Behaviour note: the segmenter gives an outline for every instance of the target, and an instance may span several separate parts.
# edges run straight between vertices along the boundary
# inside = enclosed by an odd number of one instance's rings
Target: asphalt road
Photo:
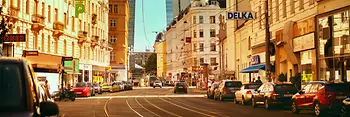
[[[271,110],[266,110],[261,107],[259,108],[253,108],[250,106],[243,106],[234,104],[232,100],[222,101],[207,99],[205,94],[201,91],[196,89],[189,89],[188,94],[173,94],[171,87],[165,88],[135,88],[135,90],[112,93],[106,93],[87,98],[80,98],[75,101],[57,102],[60,108],[60,113],[61,117],[125,117],[123,116],[132,117],[169,117],[173,116],[194,117],[203,117],[207,116],[226,117],[269,117],[277,116],[288,117],[313,117],[314,115],[310,112],[302,112],[299,114],[292,114],[289,108],[282,108]]]

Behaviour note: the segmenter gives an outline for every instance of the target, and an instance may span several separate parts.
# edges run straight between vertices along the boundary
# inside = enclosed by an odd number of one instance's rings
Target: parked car
[[[239,90],[242,85],[241,81],[226,80],[222,80],[221,82],[220,80],[219,87],[215,90],[214,97],[212,98],[217,99],[219,98],[222,101],[226,99],[234,99],[235,97],[235,92]]]
[[[122,91],[121,90],[121,86],[120,82],[114,82],[116,83],[112,83],[112,85],[110,89],[110,91],[111,93],[116,92]]]
[[[348,95],[348,98],[344,99],[342,103],[343,103],[342,106],[341,113],[341,117],[349,117],[350,115],[350,98]]]
[[[25,59],[21,58],[16,58],[0,57],[0,87],[2,95],[1,94],[0,106],[1,110],[0,113],[0,117],[32,117],[33,115],[38,116],[58,116],[59,112],[59,108],[57,104],[49,100],[44,96],[39,96],[44,93],[39,89],[39,85],[37,81],[37,78],[30,62]]]
[[[187,93],[188,86],[186,82],[176,82],[174,88],[174,93],[178,93],[181,92]]]
[[[350,94],[350,84],[346,83],[334,83],[323,81],[312,81],[314,82],[309,82],[303,89],[293,96],[292,101],[293,101],[292,106],[292,112],[295,113],[299,113],[301,109],[302,110],[313,110],[316,116],[317,115],[318,116],[326,114],[331,111],[333,112],[337,112],[339,113],[341,109],[343,100],[347,98],[348,97],[346,96]]]
[[[126,85],[125,89],[128,90],[133,90],[133,84],[130,82],[126,82],[125,87]]]
[[[93,86],[95,90],[96,93],[101,94],[102,94],[103,90],[102,92],[102,88],[100,84],[99,83],[95,83]]]
[[[213,99],[214,97],[214,93],[216,92],[214,92],[217,87],[218,89],[219,83],[220,82],[214,82],[210,87],[209,85],[209,89],[207,91],[207,98]]]
[[[91,92],[91,96],[95,96],[96,92],[95,93],[95,89],[92,83],[91,82],[87,82],[88,86],[89,87]]]
[[[124,91],[125,83],[124,85],[122,81],[118,81],[114,82],[114,83],[120,86],[120,91]]]
[[[291,104],[291,100],[293,95],[299,91],[297,89],[293,84],[289,83],[282,83],[278,84],[270,82],[269,82],[262,84],[253,94],[252,102],[252,106],[255,107],[261,104],[265,106],[265,109],[269,109],[274,106],[282,106],[289,105]]]
[[[235,100],[234,100],[236,104],[241,103],[243,105],[244,105],[251,102],[252,97],[254,92],[255,92],[255,90],[259,88],[262,84],[258,83],[251,83],[249,84],[244,84],[241,88],[240,90],[235,93]]]
[[[75,87],[72,88],[74,92],[74,94],[78,95],[76,96],[81,96],[88,97],[92,95],[92,91],[89,86],[87,82],[80,82],[76,83]]]
[[[158,80],[156,80],[155,82],[154,80],[153,88],[158,87],[162,88],[162,82]]]
[[[112,89],[112,84],[108,83],[106,83],[102,85],[102,91],[105,92],[110,92],[111,87]]]
[[[165,85],[168,86],[174,86],[174,81],[166,81]]]

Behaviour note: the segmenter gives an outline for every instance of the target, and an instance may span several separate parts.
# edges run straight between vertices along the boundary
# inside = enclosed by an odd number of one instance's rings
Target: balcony
[[[92,38],[92,42],[98,42],[99,40],[99,36],[95,35],[93,35]]]
[[[53,27],[54,31],[53,32],[53,36],[57,38],[58,38],[65,33],[63,31],[65,27],[63,23],[61,22],[56,21],[55,23],[54,21]]]
[[[86,36],[87,38],[87,32],[85,31],[80,31],[78,32],[78,36],[79,38],[78,43],[80,46],[87,41]]]
[[[92,15],[92,23],[94,26],[97,22],[97,15],[98,14],[94,13]]]
[[[35,32],[38,32],[36,33],[41,32],[39,31],[45,27],[45,17],[39,14],[33,14],[32,17],[32,21],[33,23],[31,29],[32,30]]]
[[[16,21],[20,18],[18,17],[19,11],[20,9],[18,7],[11,5],[9,9],[9,21],[13,23],[13,24],[17,22]]]
[[[91,45],[92,48],[94,48],[99,44],[96,42],[92,42]]]

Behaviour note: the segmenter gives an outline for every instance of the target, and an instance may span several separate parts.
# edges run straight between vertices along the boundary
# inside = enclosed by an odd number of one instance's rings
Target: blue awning
[[[260,64],[256,65],[250,66],[240,71],[240,73],[251,73],[258,72],[260,70],[265,70],[265,64]]]

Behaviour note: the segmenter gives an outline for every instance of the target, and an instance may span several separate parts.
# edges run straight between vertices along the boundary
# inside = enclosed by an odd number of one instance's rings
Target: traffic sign
[[[73,59],[73,57],[62,57],[62,61],[72,61]]]

